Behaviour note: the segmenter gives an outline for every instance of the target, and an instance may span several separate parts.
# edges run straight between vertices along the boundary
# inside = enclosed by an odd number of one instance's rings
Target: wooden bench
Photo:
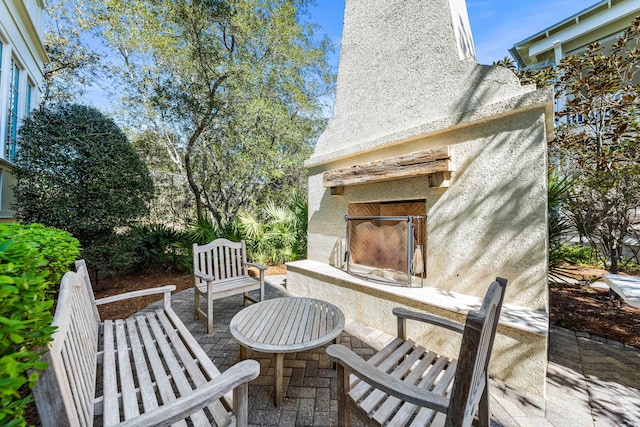
[[[246,426],[248,414],[248,382],[259,376],[259,364],[253,360],[242,361],[221,374],[172,309],[170,303],[171,292],[175,286],[144,290],[95,300],[85,264],[82,260],[76,263],[77,272],[67,272],[62,279],[53,325],[58,327],[43,359],[49,363],[49,368],[40,375],[33,392],[43,426],[90,426],[95,424],[127,426],[176,425],[180,426],[193,425],[233,425]],[[140,296],[163,293],[164,297],[163,308],[123,320],[100,320],[97,305]]]
[[[393,426],[416,426],[435,425],[451,427],[456,426],[470,426],[476,417],[479,426],[490,427],[488,367],[507,281],[498,277],[489,287],[479,311],[469,311],[465,325],[431,315],[411,311],[398,307],[392,311],[397,318],[398,336],[366,362],[345,346],[334,344],[327,348],[329,359],[338,363],[337,379],[338,387],[338,426],[349,426],[351,411],[366,424]],[[448,358],[428,350],[407,338],[406,320],[425,322],[463,334],[458,360]]]
[[[210,335],[213,331],[213,301],[224,297],[244,293],[244,305],[248,301],[257,302],[248,296],[248,292],[254,290],[260,290],[259,302],[264,300],[264,272],[267,268],[259,264],[247,262],[245,241],[235,242],[221,238],[204,245],[193,244],[193,259],[195,286],[195,316],[197,320],[201,314],[207,319],[207,331]],[[248,273],[248,266],[257,268],[259,272],[259,278],[250,277]],[[206,298],[206,312],[201,308],[200,297]]]
[[[611,274],[606,274],[602,277],[610,288],[610,295],[612,296],[619,295],[625,302],[633,307],[640,308],[640,278],[632,276],[627,276]]]

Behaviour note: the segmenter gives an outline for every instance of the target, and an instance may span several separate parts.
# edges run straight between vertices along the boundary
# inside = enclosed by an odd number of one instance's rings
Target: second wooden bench
[[[42,373],[33,392],[43,426],[79,425],[90,426],[95,424],[128,426],[175,425],[187,425],[186,418],[195,426],[214,425],[246,425],[248,414],[248,382],[259,376],[259,364],[253,360],[242,361],[221,374],[214,364],[171,308],[170,295],[175,286],[146,290],[95,300],[84,261],[78,261],[77,272],[69,272],[63,277],[53,323],[58,328],[45,356],[50,368]],[[124,320],[100,320],[97,305],[154,293],[164,293],[164,307]]]

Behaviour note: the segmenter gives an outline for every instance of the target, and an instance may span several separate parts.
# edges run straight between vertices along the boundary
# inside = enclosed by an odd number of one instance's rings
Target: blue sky
[[[484,64],[490,64],[509,55],[508,49],[518,42],[598,2],[597,0],[467,0],[467,8],[475,45],[478,62]],[[317,5],[310,10],[310,21],[318,23],[322,27],[321,32],[327,34],[333,41],[336,48],[336,54],[332,59],[337,67],[339,46],[340,46],[345,0],[317,0]],[[426,8],[429,1],[423,0]]]

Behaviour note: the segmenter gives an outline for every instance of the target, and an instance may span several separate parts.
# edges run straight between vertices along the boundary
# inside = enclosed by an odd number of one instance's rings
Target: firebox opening
[[[367,202],[363,203],[349,203],[346,219],[347,233],[347,251],[345,256],[347,272],[369,279],[392,284],[412,285],[413,277],[422,279],[426,278],[426,220],[427,204],[426,200],[407,200],[402,201]]]

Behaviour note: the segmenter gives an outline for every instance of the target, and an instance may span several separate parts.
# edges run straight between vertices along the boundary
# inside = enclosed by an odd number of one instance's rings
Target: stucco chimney
[[[324,157],[347,147],[387,138],[390,143],[399,139],[395,134],[402,132],[404,139],[421,133],[419,128],[424,124],[479,108],[497,101],[529,92],[534,89],[521,87],[515,75],[504,68],[477,65],[465,0],[347,0],[346,5],[334,114],[325,131],[318,140],[314,155],[309,162],[313,164],[316,156]]]

